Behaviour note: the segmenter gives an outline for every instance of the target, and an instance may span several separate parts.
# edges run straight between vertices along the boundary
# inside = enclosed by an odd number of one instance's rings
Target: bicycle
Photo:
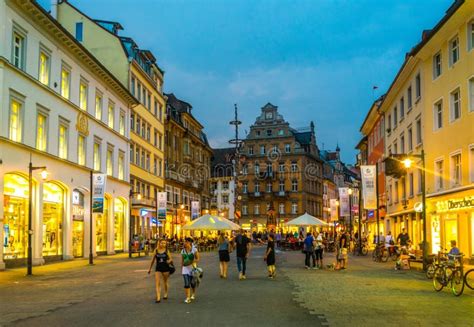
[[[447,256],[446,258],[447,253],[439,251],[437,255],[435,255],[431,256],[432,260],[432,261],[427,267],[426,273],[425,274],[428,279],[432,279],[434,275],[436,268],[440,266],[442,262],[447,261]],[[446,251],[445,248],[444,251]]]
[[[465,254],[461,254],[457,255],[447,255],[451,259],[446,262],[439,265],[435,270],[433,278],[433,286],[435,291],[439,292],[446,286],[450,285],[452,293],[456,296],[460,296],[463,292],[464,288],[464,280],[462,258]]]
[[[372,253],[372,259],[377,262],[385,261],[386,262],[388,258],[388,255],[387,258],[383,257],[387,255],[386,254],[385,247],[384,243],[378,243]]]
[[[474,290],[474,269],[471,269],[467,271],[464,276],[464,283],[466,286],[472,290]]]
[[[357,242],[354,247],[353,251],[353,255],[361,255],[359,254],[366,256],[368,254],[369,248],[367,241],[362,243],[362,248],[360,252],[359,251],[359,243]]]

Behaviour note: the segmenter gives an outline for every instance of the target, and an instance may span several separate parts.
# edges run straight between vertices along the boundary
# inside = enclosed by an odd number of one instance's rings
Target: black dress
[[[169,265],[167,262],[169,258],[167,252],[161,253],[155,252],[156,266],[156,271],[159,272],[169,272],[170,270]]]
[[[269,248],[270,249],[271,249],[270,253],[268,255],[266,260],[267,266],[274,265],[275,265],[275,248],[274,241],[268,241],[267,246],[267,253]]]

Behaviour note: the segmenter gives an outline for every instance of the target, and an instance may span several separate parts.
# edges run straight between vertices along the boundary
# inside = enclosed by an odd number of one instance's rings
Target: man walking
[[[246,262],[250,252],[250,239],[246,236],[246,232],[242,229],[236,237],[235,241],[236,245],[236,249],[237,265],[239,273],[239,279],[241,280],[246,279]]]
[[[402,232],[398,235],[397,240],[398,244],[399,242],[401,247],[405,246],[406,247],[408,246],[409,236],[407,232],[406,233],[405,228],[402,228]]]

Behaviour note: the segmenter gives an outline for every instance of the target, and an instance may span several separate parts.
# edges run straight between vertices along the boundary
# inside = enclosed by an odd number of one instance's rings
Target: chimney
[[[57,20],[57,12],[58,0],[51,0],[51,15],[53,18]]]

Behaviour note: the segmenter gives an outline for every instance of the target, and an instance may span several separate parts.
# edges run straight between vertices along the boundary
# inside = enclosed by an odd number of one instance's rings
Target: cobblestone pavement
[[[294,299],[311,312],[317,315],[324,316],[330,326],[470,326],[474,326],[474,291],[466,288],[462,297],[456,297],[449,291],[445,289],[439,293],[435,292],[430,281],[421,272],[415,271],[394,271],[394,262],[382,263],[374,263],[370,256],[364,257],[349,257],[348,269],[340,271],[328,270],[304,270],[304,259],[303,254],[294,252],[286,254],[287,261],[282,268],[283,272],[295,284]],[[333,263],[336,259],[330,253],[325,260],[325,264]]]

